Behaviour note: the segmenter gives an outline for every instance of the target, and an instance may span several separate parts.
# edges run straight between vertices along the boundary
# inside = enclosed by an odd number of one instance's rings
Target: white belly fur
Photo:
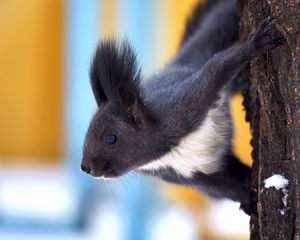
[[[222,167],[222,156],[230,144],[232,132],[231,119],[228,113],[228,96],[223,93],[217,103],[217,107],[210,110],[209,111],[206,118],[198,129],[181,139],[178,145],[172,149],[166,154],[160,158],[153,161],[139,168],[141,170],[151,171],[156,170],[162,170],[171,166],[178,174],[188,178],[192,176],[194,172],[199,171],[207,174],[211,174],[219,171]]]

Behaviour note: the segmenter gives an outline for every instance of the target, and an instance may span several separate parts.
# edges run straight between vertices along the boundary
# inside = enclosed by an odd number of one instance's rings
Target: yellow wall
[[[1,83],[0,92],[0,161],[9,158],[24,158],[57,158],[61,156],[62,134],[61,118],[62,104],[62,11],[62,2],[58,0],[30,0],[26,1],[14,0],[8,1],[1,1],[0,14],[0,79]]]
[[[100,21],[100,25],[101,37],[109,37],[113,36],[118,35],[118,31],[117,29],[118,25],[116,13],[117,15],[117,8],[118,4],[117,1],[119,0],[104,0],[101,5],[100,8],[100,14],[101,18]]]
[[[159,16],[165,24],[163,25],[165,36],[164,52],[165,56],[165,60],[171,58],[176,52],[178,48],[185,26],[185,22],[188,16],[191,16],[192,10],[195,5],[199,0],[165,0],[160,2],[162,7],[161,16]]]
[[[240,159],[240,160],[249,165],[251,165],[252,161],[251,153],[252,149],[251,145],[250,144],[251,137],[250,128],[250,124],[245,121],[246,114],[243,106],[242,105],[243,99],[241,95],[242,94],[237,94],[232,98],[231,103],[231,108],[234,126],[234,135],[233,144],[234,152]]]

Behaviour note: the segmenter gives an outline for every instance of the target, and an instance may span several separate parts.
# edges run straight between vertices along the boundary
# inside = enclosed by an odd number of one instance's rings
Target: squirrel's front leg
[[[235,45],[217,54],[207,62],[203,68],[203,76],[205,76],[206,80],[211,86],[210,88],[216,91],[220,90],[229,80],[236,76],[244,65],[246,63],[250,61],[254,58],[260,56],[264,52],[271,49],[275,48],[283,42],[283,37],[280,32],[276,29],[274,19],[266,19],[259,25],[255,32],[246,42]]]

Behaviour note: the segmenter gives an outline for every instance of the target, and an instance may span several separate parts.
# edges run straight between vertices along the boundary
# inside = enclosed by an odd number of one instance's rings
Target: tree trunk
[[[247,119],[251,125],[253,150],[252,155],[254,161],[253,166],[253,188],[258,200],[257,208],[258,216],[252,216],[250,225],[251,229],[251,240],[262,239],[283,240],[300,240],[300,0],[239,0],[239,7],[241,14],[241,40],[245,39],[255,29],[259,22],[270,16],[276,18],[277,26],[287,40],[281,47],[267,53],[256,59],[250,64],[249,71],[250,86],[244,94],[244,103],[247,113]],[[266,188],[264,180],[275,174],[280,174],[289,181],[288,186],[277,189],[274,187]]]

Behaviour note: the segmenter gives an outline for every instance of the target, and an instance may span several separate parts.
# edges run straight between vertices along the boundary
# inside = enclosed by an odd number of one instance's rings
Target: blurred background
[[[189,189],[169,185],[157,179],[133,174],[111,181],[97,181],[79,171],[83,139],[91,117],[97,109],[89,86],[88,73],[91,56],[99,39],[112,35],[121,37],[125,36],[135,45],[145,78],[165,64],[175,53],[184,29],[185,20],[190,13],[197,0],[37,0],[11,0],[0,2],[0,72],[1,76],[0,105],[0,240],[57,239],[150,240],[171,239],[175,240],[248,239],[249,218],[239,210],[239,205],[230,201],[215,201]],[[232,101],[232,112],[235,123],[235,151],[247,164],[251,162],[249,141],[250,137],[249,126],[245,122],[241,96],[235,96]]]

